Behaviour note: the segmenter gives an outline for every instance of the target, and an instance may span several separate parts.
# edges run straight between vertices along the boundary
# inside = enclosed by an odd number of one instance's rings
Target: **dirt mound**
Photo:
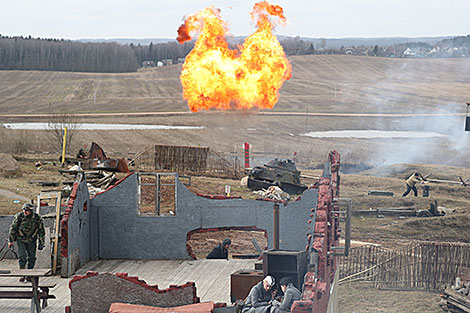
[[[19,173],[19,166],[16,160],[9,154],[4,153],[0,153],[0,175],[5,176],[17,176]]]

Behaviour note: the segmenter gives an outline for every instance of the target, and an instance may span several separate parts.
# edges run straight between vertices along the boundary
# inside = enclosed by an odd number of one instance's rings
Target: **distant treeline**
[[[194,46],[194,41],[186,42],[183,46],[175,41],[147,45],[121,44],[114,42],[81,42],[59,39],[45,39],[26,37],[10,37],[0,35],[0,70],[40,70],[86,72],[107,72],[112,73],[133,72],[140,68],[144,62],[151,61],[152,65],[181,63]],[[470,35],[441,40],[433,45],[421,42],[410,42],[399,44],[392,44],[385,46],[372,45],[350,46],[342,46],[338,48],[330,48],[325,39],[315,44],[307,39],[287,37],[281,38],[281,43],[287,55],[326,54],[342,54],[365,55],[388,57],[412,57],[416,58],[431,57],[470,57]],[[244,38],[239,38],[229,44],[232,49],[243,42]]]
[[[144,61],[151,61],[156,65],[161,61],[166,65],[170,59],[172,64],[180,63],[195,45],[193,40],[182,45],[176,42],[169,42],[145,45],[123,44],[112,42],[81,42],[59,39],[45,39],[26,37],[9,37],[0,35],[0,70],[40,70],[86,72],[108,72],[112,73],[133,72],[142,66]],[[281,43],[288,55],[314,54],[314,47],[312,43],[292,38],[285,38]],[[230,48],[235,48],[239,41],[229,44]]]
[[[374,56],[400,58],[455,58],[470,57],[470,35],[451,38],[442,39],[433,43],[429,40],[425,41],[408,41],[400,43],[393,43],[382,45],[377,44],[373,45],[362,44],[357,46],[353,45],[331,46],[331,40],[323,39],[314,43],[308,39],[303,39],[298,37],[292,38],[286,38],[280,41],[288,55],[305,54],[337,54]],[[347,42],[347,40],[342,41]]]
[[[150,60],[154,61],[171,59],[175,63],[186,55],[192,49],[193,43],[188,43],[181,45],[176,42],[153,44],[147,46],[123,45],[116,43],[86,43],[60,39],[37,39],[29,37],[8,37],[0,35],[0,70],[40,70],[86,72],[107,72],[112,73],[133,72],[142,66],[143,61]]]

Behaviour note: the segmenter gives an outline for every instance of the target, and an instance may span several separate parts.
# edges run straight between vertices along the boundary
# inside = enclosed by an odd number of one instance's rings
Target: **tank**
[[[274,159],[263,165],[254,167],[249,173],[247,186],[252,190],[266,189],[271,186],[278,186],[284,191],[290,194],[300,194],[307,189],[307,186],[300,184],[300,171],[298,171],[294,162],[289,159]]]

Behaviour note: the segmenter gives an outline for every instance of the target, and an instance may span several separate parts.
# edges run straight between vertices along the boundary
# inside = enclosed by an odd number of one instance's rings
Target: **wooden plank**
[[[205,260],[206,265],[201,269],[201,277],[195,278],[198,283],[198,293],[200,297],[205,299],[208,292],[214,283],[218,280],[220,276],[225,274],[224,272],[227,268],[230,262],[226,260]],[[211,279],[204,279],[205,276]]]
[[[0,284],[0,288],[31,288],[32,286],[32,284],[27,283],[24,283],[20,284],[9,284],[3,285],[5,284]],[[55,284],[44,284],[40,283],[38,287],[39,288],[47,288],[51,289],[55,287],[57,285]]]
[[[210,285],[205,292],[200,294],[200,297],[206,299],[222,299],[218,301],[222,301],[223,297],[217,297],[227,284],[229,282],[230,276],[230,272],[227,276],[227,272],[231,271],[232,267],[231,264],[234,262],[225,262],[225,263],[222,268],[218,268],[219,272],[212,280]]]
[[[0,273],[0,277],[23,277],[21,276],[38,277],[45,276],[51,273],[51,269],[11,269],[9,273],[1,274]]]

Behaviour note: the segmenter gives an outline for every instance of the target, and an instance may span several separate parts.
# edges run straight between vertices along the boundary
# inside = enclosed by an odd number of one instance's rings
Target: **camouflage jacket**
[[[10,228],[9,235],[9,242],[13,242],[17,240],[28,242],[34,241],[39,237],[39,243],[44,244],[45,231],[42,217],[33,212],[30,216],[25,216],[23,212],[18,212],[15,216]]]

